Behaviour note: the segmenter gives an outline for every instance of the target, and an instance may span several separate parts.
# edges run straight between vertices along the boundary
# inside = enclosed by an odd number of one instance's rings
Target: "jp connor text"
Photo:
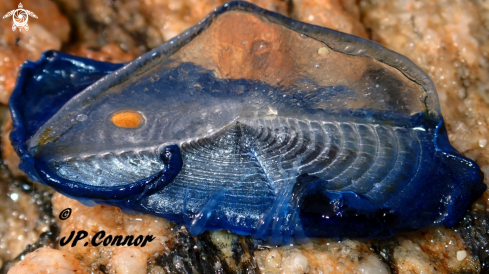
[[[77,232],[73,230],[68,237],[62,237],[60,241],[60,246],[65,246],[71,242],[71,246],[74,247],[79,243],[83,243],[84,246],[88,246],[89,242],[93,246],[97,246],[101,245],[106,246],[139,246],[144,247],[147,243],[151,242],[156,238],[152,235],[137,235],[139,236],[129,235],[124,236],[122,235],[106,235],[106,232],[102,230],[94,234],[91,240],[85,240],[88,236],[88,232],[83,230]]]

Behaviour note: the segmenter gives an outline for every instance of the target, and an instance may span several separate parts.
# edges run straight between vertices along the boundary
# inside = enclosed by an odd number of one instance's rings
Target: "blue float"
[[[26,63],[21,69],[10,103],[14,129],[11,134],[12,144],[21,158],[20,168],[30,177],[88,205],[102,204],[117,206],[130,213],[138,212],[151,214],[184,224],[192,235],[211,229],[227,229],[236,233],[269,240],[273,243],[285,243],[310,237],[384,238],[396,233],[437,225],[453,226],[460,220],[472,202],[485,191],[482,174],[476,163],[460,155],[449,143],[434,86],[428,76],[410,60],[371,41],[332,30],[299,22],[244,2],[231,2],[217,9],[198,24],[182,34],[127,64],[111,64],[73,56],[54,51],[45,52],[39,61]]]

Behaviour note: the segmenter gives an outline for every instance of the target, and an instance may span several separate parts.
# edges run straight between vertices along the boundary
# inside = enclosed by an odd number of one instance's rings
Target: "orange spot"
[[[143,118],[139,113],[132,111],[122,111],[114,114],[111,118],[111,120],[116,126],[124,128],[137,128],[142,123],[143,119]]]

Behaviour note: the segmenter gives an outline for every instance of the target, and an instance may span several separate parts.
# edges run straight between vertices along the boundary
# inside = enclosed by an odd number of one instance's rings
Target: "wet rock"
[[[63,251],[46,248],[41,248],[27,255],[22,262],[11,268],[9,272],[11,274],[38,273],[69,273],[86,274],[90,273],[89,268],[84,265],[71,254]]]
[[[376,254],[371,250],[368,244],[353,240],[336,241],[332,240],[314,240],[306,244],[271,248],[259,251],[256,254],[257,263],[262,273],[389,273],[389,266]]]
[[[125,51],[137,56],[155,47],[179,34],[194,25],[215,8],[228,1],[222,0],[201,1],[195,0],[176,1],[168,0],[160,0],[138,1],[134,0],[112,1],[100,1],[96,0],[82,1],[55,0],[66,12],[75,27],[75,41],[83,44],[89,48],[99,49],[107,44],[115,44]],[[262,0],[256,0],[251,2],[264,8],[288,15],[289,4],[285,1],[277,0],[270,1]]]
[[[135,226],[137,215],[126,215],[114,208],[99,206],[91,209],[58,194],[54,199],[54,216],[67,206],[79,210],[66,221],[58,221],[63,236],[75,229],[107,230],[116,233],[147,233],[149,228],[161,237],[157,245],[148,250],[129,248],[62,247],[60,251],[41,249],[52,259],[61,254],[80,259],[72,260],[71,266],[87,266],[94,274],[127,269],[151,273],[182,273],[198,271],[249,273],[282,273],[288,271],[363,273],[381,273],[390,271],[400,273],[469,273],[488,272],[488,237],[487,205],[489,194],[482,198],[467,215],[457,231],[445,228],[436,228],[383,240],[370,242],[321,240],[302,245],[273,247],[225,232],[211,232],[195,238],[189,236],[185,231],[161,219],[145,217],[145,226]],[[392,1],[362,0],[358,2],[343,0],[321,2],[307,1],[262,1],[258,5],[305,21],[368,37],[407,56],[429,73],[436,85],[452,143],[459,151],[478,162],[489,178],[488,130],[489,74],[487,59],[489,55],[489,4],[482,0],[433,1],[396,0]],[[39,20],[33,19],[33,23],[45,29],[25,36],[11,31],[11,21],[2,20],[0,34],[0,102],[6,103],[14,84],[18,66],[27,58],[37,59],[39,52],[49,47],[65,45],[70,53],[117,62],[126,61],[171,38],[195,23],[222,2],[152,0],[143,2],[135,1],[76,1],[56,0],[63,13],[51,1],[26,1],[24,7],[38,14]],[[0,257],[4,265],[24,251],[26,245],[36,243],[43,231],[50,231],[49,225],[37,225],[30,219],[40,215],[34,195],[22,188],[33,188],[30,184],[6,185],[14,181],[13,177],[5,177],[2,182],[4,196],[0,201]],[[18,3],[13,1],[1,1],[0,10],[5,13],[15,8]],[[68,41],[69,25],[64,17],[69,18],[74,30],[73,41]],[[125,259],[135,255],[148,259],[146,269],[142,261]],[[12,193],[17,193],[17,201],[12,200]],[[8,138],[3,135],[5,149]],[[26,221],[20,214],[29,215]],[[466,256],[457,256],[465,250]],[[15,241],[20,235],[23,240]]]
[[[21,254],[25,255],[29,252],[37,248],[45,246],[53,246],[49,240],[49,236],[55,236],[56,232],[56,227],[51,214],[50,199],[52,190],[36,183],[20,180],[16,180],[7,169],[5,165],[0,164],[0,270],[4,271],[10,267],[9,262],[16,262],[22,258]]]
[[[442,112],[446,123],[450,141],[453,146],[463,154],[477,162],[484,172],[484,166],[489,165],[489,154],[487,140],[489,129],[488,119],[489,115],[488,101],[484,99],[489,78],[488,63],[488,32],[481,29],[488,12],[482,2],[462,1],[419,1],[401,0],[391,1],[361,0],[360,5],[363,17],[363,23],[372,31],[372,39],[408,57],[424,70],[433,79],[439,95]]]
[[[481,273],[489,273],[489,215],[485,201],[481,199],[473,205],[472,210],[468,212],[458,228],[459,231],[466,244],[470,249],[470,253],[477,257],[480,261],[481,265]]]
[[[292,15],[294,19],[312,24],[330,28],[366,38],[368,38],[365,28],[360,21],[360,10],[355,1],[349,0],[294,0],[293,3],[294,7]]]
[[[59,246],[60,250],[67,252],[80,259],[85,265],[90,266],[93,271],[103,268],[109,271],[121,271],[125,274],[124,269],[137,269],[142,271],[146,271],[146,263],[149,258],[161,252],[168,252],[167,242],[171,234],[171,226],[169,222],[163,219],[147,215],[128,215],[123,213],[119,208],[99,205],[98,206],[88,207],[83,205],[77,201],[56,193],[52,197],[53,211],[53,215],[58,217],[58,223],[60,227],[60,240],[67,241],[73,230],[76,235],[80,231],[85,231],[88,237],[75,244],[74,239],[63,246]],[[92,245],[93,238],[100,230],[105,232],[95,239],[98,244],[110,236],[114,237],[120,235],[124,237],[129,236],[136,238],[140,235],[150,235],[154,236],[154,240],[148,243],[143,247],[141,243],[139,246],[119,246],[111,244],[107,245],[103,244],[96,246]],[[59,215],[63,209],[71,208],[71,215],[68,219],[64,220],[59,219]]]

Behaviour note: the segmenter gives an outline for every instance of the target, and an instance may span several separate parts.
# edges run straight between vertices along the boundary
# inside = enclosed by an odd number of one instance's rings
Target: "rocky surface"
[[[198,237],[190,237],[185,229],[156,217],[125,214],[117,208],[104,206],[88,207],[59,194],[53,194],[49,189],[27,181],[16,168],[18,160],[8,143],[9,119],[4,105],[0,109],[2,124],[2,164],[0,168],[0,269],[5,273],[61,273],[480,273],[489,273],[489,242],[488,193],[475,203],[460,225],[453,229],[440,227],[402,235],[382,241],[318,240],[292,246],[272,247],[263,242],[219,231],[205,233]],[[391,1],[371,0],[295,0],[291,1],[255,0],[253,3],[309,23],[325,26],[371,39],[407,56],[428,73],[435,83],[452,145],[466,156],[477,161],[489,180],[488,124],[489,108],[489,2],[482,0],[395,0]],[[138,1],[134,0],[112,1],[25,0],[21,3],[39,17],[29,20],[30,31],[26,32],[12,32],[12,20],[2,20],[0,31],[0,103],[7,104],[19,66],[26,60],[36,60],[44,50],[55,49],[104,61],[125,62],[171,38],[196,23],[215,7],[223,4],[225,0],[156,0]],[[59,241],[74,231],[87,231],[89,241],[99,230],[114,235],[154,235],[156,239],[144,246],[108,246],[60,245]],[[0,14],[16,9],[18,2],[5,0],[0,3]],[[63,221],[54,217],[67,207],[72,209],[71,217]]]

